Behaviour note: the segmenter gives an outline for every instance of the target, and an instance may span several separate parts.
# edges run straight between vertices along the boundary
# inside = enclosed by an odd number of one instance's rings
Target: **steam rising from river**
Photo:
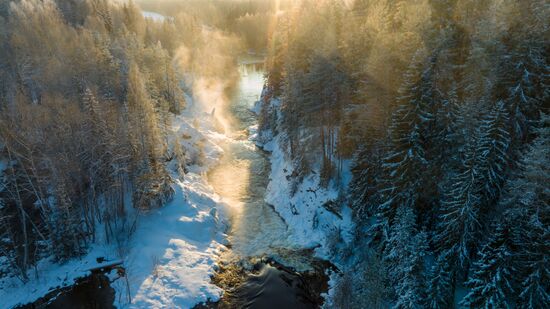
[[[231,94],[237,85],[238,79],[238,74],[236,62],[237,53],[242,49],[240,41],[237,37],[225,34],[218,30],[203,26],[197,39],[192,48],[183,45],[178,48],[175,57],[176,62],[183,72],[191,72],[186,74],[186,83],[191,86],[193,94],[194,102],[204,113],[212,113],[215,118],[221,125],[225,133],[231,132],[232,120],[228,112],[228,106]]]
[[[228,205],[231,212],[231,230],[229,234],[232,246],[231,256],[224,259],[263,255],[270,252],[271,248],[286,248],[287,230],[286,224],[282,220],[264,201],[265,190],[269,179],[269,163],[265,157],[248,138],[247,128],[257,123],[256,117],[250,110],[259,98],[263,87],[263,64],[257,61],[245,61],[249,64],[238,64],[236,60],[240,45],[238,39],[204,26],[199,41],[193,47],[181,46],[176,52],[176,61],[183,72],[193,72],[186,74],[186,84],[191,86],[194,108],[201,112],[210,114],[223,127],[219,131],[226,136],[220,139],[219,145],[224,149],[224,154],[217,166],[209,174],[209,182]]]
[[[274,209],[264,201],[265,193],[269,180],[270,163],[265,154],[256,148],[255,144],[248,139],[248,128],[257,124],[257,117],[250,111],[254,104],[260,97],[264,82],[263,59],[247,59],[238,65],[236,59],[242,49],[238,38],[226,34],[217,30],[203,26],[200,37],[190,46],[179,46],[175,59],[185,77],[185,84],[191,89],[193,100],[193,108],[200,112],[210,114],[221,126],[218,145],[224,149],[224,154],[216,166],[208,174],[209,183],[229,207],[231,222],[229,234],[232,250],[227,251],[221,259],[225,261],[243,261],[250,257],[266,256],[278,257],[278,261],[298,269],[309,269],[309,261],[301,254],[293,254],[293,245],[289,240],[287,225]]]

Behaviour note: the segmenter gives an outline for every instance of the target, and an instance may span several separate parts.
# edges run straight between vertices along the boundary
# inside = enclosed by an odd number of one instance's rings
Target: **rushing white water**
[[[240,64],[240,81],[238,89],[223,116],[232,118],[232,126],[227,134],[228,138],[223,146],[225,153],[220,164],[209,173],[209,180],[218,194],[222,196],[232,209],[231,228],[229,235],[232,246],[232,253],[241,258],[246,257],[265,255],[274,255],[278,249],[288,247],[287,238],[287,226],[275,211],[263,201],[269,178],[269,163],[264,153],[253,144],[248,138],[247,128],[257,123],[256,115],[250,110],[260,96],[264,81],[261,65],[255,64]]]

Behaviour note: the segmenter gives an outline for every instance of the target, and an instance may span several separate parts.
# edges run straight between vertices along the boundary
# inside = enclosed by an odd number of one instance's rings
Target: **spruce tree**
[[[473,265],[469,279],[466,283],[466,287],[470,288],[469,292],[461,302],[461,304],[467,307],[480,308],[510,308],[509,298],[513,291],[513,281],[516,271],[513,264],[513,251],[509,233],[509,227],[502,223],[498,223],[490,240],[479,252],[480,257]]]
[[[506,209],[504,216],[509,217],[512,223],[513,240],[515,247],[514,258],[517,271],[515,275],[517,283],[517,308],[547,308],[550,301],[550,259],[548,253],[550,249],[550,194],[548,187],[550,180],[550,116],[542,114],[538,127],[534,132],[537,136],[521,159],[519,172],[506,185],[503,196],[500,202],[500,207]]]
[[[455,277],[454,272],[454,258],[450,251],[446,251],[439,255],[429,274],[429,281],[427,285],[427,290],[425,304],[426,308],[437,309],[442,309],[449,308],[453,302]]]
[[[394,287],[397,298],[393,308],[421,308],[424,297],[424,259],[427,249],[427,237],[425,233],[416,229],[416,216],[412,207],[400,207],[394,219],[386,246],[385,258],[389,267],[388,271],[390,279],[394,285]]]
[[[404,77],[404,81],[397,99],[398,107],[392,118],[390,129],[390,136],[391,140],[388,153],[384,159],[383,167],[385,172],[383,187],[380,191],[384,202],[379,206],[385,220],[391,220],[398,206],[415,208],[421,191],[423,176],[422,172],[426,169],[428,163],[425,154],[428,123],[432,121],[433,116],[430,112],[431,87],[430,89],[431,72],[430,68],[425,69],[425,62],[422,55],[422,51],[418,51]]]
[[[480,125],[481,130],[481,134],[479,142],[479,149],[482,153],[482,162],[484,190],[485,202],[491,202],[498,198],[510,162],[509,155],[509,151],[511,139],[508,127],[509,121],[509,117],[504,102],[499,101],[483,119]]]
[[[513,136],[515,143],[519,143],[527,138],[532,133],[530,129],[539,116],[538,113],[541,107],[549,108],[548,101],[550,97],[550,84],[548,76],[550,76],[550,66],[546,57],[547,49],[538,37],[534,37],[532,33],[524,34],[523,32],[514,32],[510,40],[513,44],[509,46],[506,54],[502,55],[502,64],[500,74],[500,88],[505,88],[498,93],[505,102],[510,114],[513,128]],[[519,33],[523,36],[518,37]]]
[[[457,258],[461,266],[467,266],[469,259],[475,252],[474,246],[478,235],[477,234],[481,226],[480,219],[481,213],[482,193],[481,186],[484,185],[480,182],[482,173],[480,163],[482,160],[482,154],[478,147],[477,138],[472,138],[464,148],[464,157],[458,170],[450,172],[449,178],[443,186],[441,209],[437,225],[437,231],[434,237],[434,242],[439,252],[443,252],[448,251],[452,253],[453,258]]]

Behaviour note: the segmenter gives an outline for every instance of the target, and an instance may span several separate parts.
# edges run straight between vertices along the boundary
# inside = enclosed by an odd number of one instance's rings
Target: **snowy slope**
[[[292,196],[291,189],[290,176],[293,172],[293,167],[284,150],[281,146],[281,139],[285,137],[282,133],[264,146],[264,150],[271,151],[271,173],[270,182],[267,189],[266,202],[272,205],[289,226],[291,240],[298,246],[306,248],[316,248],[316,255],[327,260],[331,258],[329,239],[337,237],[350,241],[353,225],[350,208],[344,206],[338,215],[323,206],[334,202],[338,199],[339,189],[331,184],[327,189],[320,186],[319,173],[310,174],[299,184],[296,193]]]
[[[210,277],[213,273],[216,257],[224,247],[220,243],[224,241],[224,236],[221,232],[223,224],[220,220],[216,210],[217,202],[212,198],[213,194],[200,176],[189,174],[183,182],[177,181],[176,188],[176,198],[165,207],[142,219],[142,223],[133,238],[132,251],[126,260],[131,293],[133,297],[131,308],[160,308],[173,307],[188,308],[199,302],[218,298],[222,291],[217,287],[209,283]],[[122,291],[116,295],[125,296]]]
[[[272,205],[289,226],[289,234],[292,242],[298,247],[315,248],[315,256],[329,261],[341,269],[345,267],[338,258],[336,246],[343,246],[343,242],[348,243],[352,240],[354,227],[351,209],[345,205],[340,210],[338,215],[331,211],[326,206],[337,200],[340,193],[340,188],[346,188],[351,180],[351,163],[348,159],[344,164],[339,187],[332,183],[326,188],[320,185],[319,171],[312,173],[299,183],[295,194],[291,195],[291,176],[293,172],[293,166],[287,150],[282,146],[286,144],[284,131],[276,127],[259,132],[256,127],[252,132],[257,145],[270,152],[271,170],[270,181],[267,189],[266,202]],[[280,101],[275,98],[266,103],[258,102],[252,110],[258,115],[264,107],[273,119],[278,127],[281,122]],[[340,277],[337,273],[329,272],[330,278],[326,304],[330,304],[330,298],[333,293],[333,288]],[[273,132],[280,132],[274,136]],[[268,106],[260,106],[265,103]]]
[[[224,151],[216,145],[216,141],[225,137],[215,131],[209,115],[186,110],[183,115],[174,117],[172,142],[175,136],[179,136],[181,145],[185,149],[186,159],[191,165],[183,180],[177,179],[177,173],[173,172],[175,196],[173,200],[162,208],[140,216],[134,233],[126,246],[127,253],[122,257],[128,278],[128,285],[123,278],[113,282],[113,288],[117,291],[115,305],[119,308],[187,308],[209,299],[217,301],[223,290],[210,283],[210,276],[214,272],[216,259],[226,248],[223,244],[226,240],[225,206],[207,183],[205,175],[206,171],[216,163]],[[24,285],[16,278],[0,278],[0,308],[10,308],[35,301],[57,287],[73,285],[75,279],[88,275],[90,269],[98,266],[96,257],[105,257],[111,260],[118,258],[119,247],[105,243],[103,235],[98,235],[98,242],[91,246],[85,256],[60,265],[46,259],[38,263],[37,269],[40,276],[36,279],[31,272],[31,280]],[[132,302],[128,302],[128,286]],[[99,231],[104,229],[98,226]]]
[[[289,226],[291,240],[297,246],[307,248],[316,248],[316,256],[330,260],[332,255],[330,245],[330,241],[336,237],[348,242],[352,236],[353,225],[351,210],[348,206],[343,206],[339,214],[333,213],[328,205],[337,201],[340,189],[332,183],[326,188],[320,185],[319,172],[309,174],[298,186],[296,193],[292,196],[291,185],[291,176],[294,170],[293,165],[288,155],[288,151],[283,148],[285,136],[284,131],[273,128],[262,132],[252,131],[258,145],[270,153],[271,169],[270,181],[266,193],[266,202],[273,206]],[[267,103],[269,112],[276,118],[277,126],[281,122],[280,103],[279,99],[273,99]],[[352,177],[348,162],[346,162],[342,178],[342,187],[346,187]],[[262,102],[254,106],[253,111],[259,114]],[[281,132],[274,136],[272,131]]]
[[[135,242],[130,246],[134,249],[127,258],[131,294],[133,298],[130,308],[188,308],[200,302],[219,299],[223,290],[210,283],[210,277],[214,272],[216,260],[220,253],[227,249],[224,245],[226,237],[224,233],[227,227],[224,217],[224,206],[207,182],[204,173],[216,163],[222,151],[213,140],[223,137],[212,130],[209,115],[187,111],[186,114],[176,117],[172,120],[174,135],[180,137],[182,146],[188,157],[198,157],[188,159],[195,164],[189,168],[190,172],[186,174],[183,181],[177,180],[175,186],[176,192],[174,200],[155,213],[143,218],[141,223],[133,238]],[[124,291],[120,291],[117,295],[124,296]],[[123,301],[118,304],[125,308]],[[188,123],[192,118],[194,125]]]

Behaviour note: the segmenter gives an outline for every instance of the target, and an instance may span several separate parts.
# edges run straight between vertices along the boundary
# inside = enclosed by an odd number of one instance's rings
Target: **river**
[[[220,146],[225,150],[220,162],[208,175],[209,183],[231,208],[229,239],[231,249],[222,256],[220,263],[225,266],[214,281],[219,283],[226,292],[222,302],[228,307],[251,308],[316,308],[321,302],[320,293],[326,289],[326,278],[321,265],[311,257],[311,252],[304,250],[290,250],[293,246],[288,240],[288,229],[286,223],[273,208],[264,201],[265,191],[269,181],[270,169],[269,157],[249,139],[249,129],[257,125],[257,115],[250,110],[260,98],[264,83],[263,63],[251,61],[239,63],[240,81],[230,103],[221,114],[229,119],[230,126],[225,128],[228,139]]]
[[[274,248],[286,246],[287,228],[284,222],[272,208],[264,202],[265,190],[269,181],[270,165],[266,154],[257,147],[248,138],[248,129],[257,124],[256,115],[250,110],[259,99],[263,85],[263,72],[261,63],[240,64],[240,80],[238,89],[234,94],[230,104],[223,114],[231,118],[229,122],[231,126],[226,129],[227,140],[222,146],[224,153],[220,163],[209,173],[208,180],[215,190],[229,205],[231,209],[231,229],[229,235],[233,253],[239,256],[254,256],[268,253]]]

